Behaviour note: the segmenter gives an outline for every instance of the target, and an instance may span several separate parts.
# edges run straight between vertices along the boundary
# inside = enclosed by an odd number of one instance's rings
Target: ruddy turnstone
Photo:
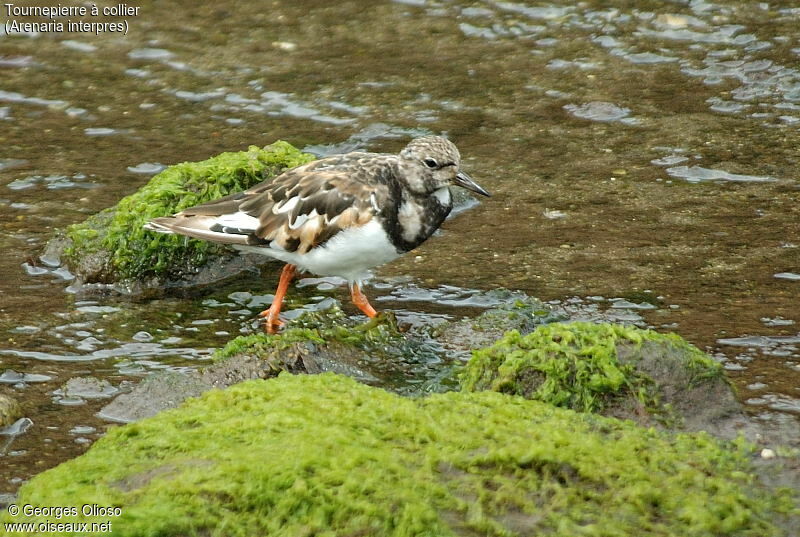
[[[242,251],[262,254],[285,262],[271,307],[259,314],[266,318],[266,331],[273,334],[283,324],[279,316],[285,293],[297,269],[322,276],[337,276],[349,280],[352,302],[367,316],[373,317],[377,314],[361,290],[364,280],[370,276],[370,269],[386,263],[419,246],[437,230],[452,209],[451,185],[456,185],[485,196],[490,194],[460,169],[460,153],[453,143],[437,135],[413,139],[398,155],[358,152],[329,156],[289,170],[279,176],[244,191],[184,210],[172,216],[153,219],[145,227],[153,231],[178,234],[228,244]]]

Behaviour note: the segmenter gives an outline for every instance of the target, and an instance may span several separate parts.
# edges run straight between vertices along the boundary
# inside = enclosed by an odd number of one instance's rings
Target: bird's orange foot
[[[296,266],[291,264],[286,264],[283,268],[281,274],[278,287],[274,296],[272,304],[267,310],[262,311],[259,315],[265,318],[265,331],[269,334],[276,334],[284,324],[279,318],[279,316],[284,298],[289,284],[294,277],[296,270]]]
[[[369,318],[374,318],[379,314],[371,305],[366,297],[361,290],[358,284],[354,282],[351,286],[351,298],[353,303]]]
[[[264,327],[265,331],[269,334],[277,334],[278,330],[286,324],[278,318],[279,312],[273,312],[271,308],[261,312],[258,316],[265,317],[265,323]]]

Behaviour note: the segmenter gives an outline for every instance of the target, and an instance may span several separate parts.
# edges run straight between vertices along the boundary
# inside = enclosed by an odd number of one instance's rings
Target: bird
[[[362,291],[363,284],[371,275],[371,269],[389,262],[418,247],[439,228],[454,206],[450,186],[458,186],[487,197],[489,193],[462,170],[460,153],[454,143],[441,136],[430,135],[413,139],[397,154],[375,153],[358,151],[324,157],[285,171],[278,176],[243,191],[183,210],[173,215],[150,220],[144,227],[155,232],[176,234],[230,245],[243,252],[264,255],[285,262],[271,306],[260,313],[267,333],[275,335],[284,324],[278,317],[289,285],[299,271],[322,276],[338,276],[348,281],[352,302],[369,318],[378,315]]]

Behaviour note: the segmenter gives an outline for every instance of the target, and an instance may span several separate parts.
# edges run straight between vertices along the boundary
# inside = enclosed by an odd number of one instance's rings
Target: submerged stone
[[[169,215],[186,208],[246,189],[281,173],[284,169],[297,166],[313,160],[312,155],[301,152],[286,142],[278,141],[262,149],[252,146],[247,151],[224,153],[204,161],[171,166],[151,179],[149,183],[114,206],[90,217],[86,221],[71,226],[49,243],[42,257],[51,262],[58,260],[77,277],[73,287],[77,292],[108,291],[131,295],[154,294],[208,285],[257,267],[264,260],[237,255],[222,245],[144,230],[143,225],[152,218]]]
[[[102,408],[98,414],[101,418],[115,422],[128,423],[152,416],[164,410],[176,407],[189,397],[195,397],[210,389],[211,385],[203,381],[195,371],[186,373],[162,371],[154,373],[135,386],[130,392],[119,395],[110,403]]]
[[[76,377],[70,379],[63,385],[52,393],[58,397],[67,398],[90,399],[102,399],[112,397],[118,393],[119,389],[113,386],[108,380],[91,377]]]
[[[546,535],[782,536],[778,526],[798,514],[790,491],[770,492],[754,483],[747,446],[719,443],[706,435],[670,434],[624,422],[491,392],[435,394],[424,398],[405,398],[332,374],[309,376],[280,375],[277,379],[248,381],[224,390],[212,390],[174,410],[134,424],[117,427],[95,443],[86,454],[39,475],[21,488],[17,503],[38,506],[95,504],[121,507],[112,527],[118,535],[283,535],[489,536]],[[3,522],[41,522],[47,518],[1,515]],[[88,517],[80,513],[69,522],[106,522],[108,517]]]

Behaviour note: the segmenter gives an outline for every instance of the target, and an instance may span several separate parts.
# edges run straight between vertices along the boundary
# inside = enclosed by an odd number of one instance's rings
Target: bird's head
[[[430,194],[450,185],[456,185],[485,196],[491,196],[488,192],[474,181],[469,175],[460,170],[460,153],[454,144],[445,138],[438,136],[426,136],[413,139],[400,153],[400,165],[409,187],[412,191],[422,194]]]

